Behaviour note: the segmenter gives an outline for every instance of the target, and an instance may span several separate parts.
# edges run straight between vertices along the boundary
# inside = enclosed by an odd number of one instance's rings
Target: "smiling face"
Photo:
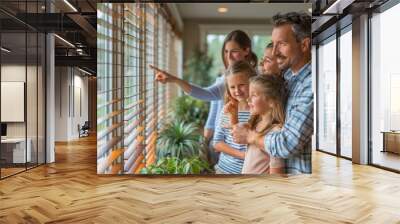
[[[263,94],[261,85],[256,83],[251,83],[249,89],[249,94],[248,103],[250,110],[251,115],[261,115],[269,111],[270,109],[270,103],[266,96]]]
[[[226,77],[227,86],[230,96],[236,100],[240,102],[244,102],[248,99],[249,93],[249,76],[246,74],[239,72],[237,73],[231,74]]]
[[[273,28],[272,35],[273,49],[272,54],[276,56],[277,64],[278,62],[279,69],[284,70],[290,68],[297,65],[301,60],[303,56],[302,42],[297,41],[294,33],[292,29],[292,25],[288,24],[287,24]]]
[[[265,48],[264,53],[264,55],[260,62],[260,63],[262,74],[269,75],[278,75],[280,74],[280,70],[278,66],[276,58],[272,53],[272,48]]]
[[[242,60],[245,60],[246,57],[249,53],[249,49],[247,48],[243,49],[234,41],[227,41],[224,48],[224,60],[227,64],[227,66],[229,66],[233,64],[234,62]]]

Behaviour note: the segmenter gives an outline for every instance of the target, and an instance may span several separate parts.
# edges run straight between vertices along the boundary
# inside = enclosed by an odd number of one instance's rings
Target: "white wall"
[[[88,77],[86,76],[81,76],[84,74],[75,69],[74,82],[75,90],[73,94],[74,94],[74,105],[75,103],[73,114],[73,118],[71,122],[72,130],[71,135],[75,137],[76,136],[77,138],[79,134],[78,131],[77,126],[78,124],[83,125],[85,121],[88,121],[88,104],[89,106],[88,99]],[[78,110],[81,109],[81,111]]]
[[[11,64],[13,65],[2,65],[1,68],[1,81],[18,81],[25,82],[26,69],[25,65]],[[12,123],[7,123],[7,137],[25,137],[25,122],[10,122]],[[7,110],[7,108],[1,108],[1,110]],[[29,66],[27,70],[30,70]]]
[[[39,163],[44,163],[44,133],[45,135],[44,126],[45,122],[44,113],[44,83],[43,79],[44,75],[40,66],[36,66],[15,63],[11,64],[3,64],[1,67],[1,82],[24,82],[26,86],[26,104],[22,109],[24,114],[26,111],[26,120],[23,122],[7,122],[7,138],[24,138],[25,134],[30,141],[31,154],[34,162],[36,162],[36,158],[39,158]],[[2,111],[6,110],[10,110],[10,108],[1,108]],[[37,152],[40,155],[37,157]],[[1,97],[7,97],[6,95]]]
[[[32,66],[28,66],[16,64],[6,64],[1,66],[1,81],[8,82],[14,81],[22,82],[26,82],[25,78],[27,71],[28,75],[35,74],[36,76],[36,67]],[[7,137],[25,137],[25,122],[7,122]],[[27,106],[31,108],[36,108],[36,88],[27,88]],[[36,121],[37,117],[36,113],[27,113],[28,128],[32,128],[36,130]],[[36,86],[36,80],[29,80],[29,86]],[[1,110],[6,110],[9,108],[1,108]],[[30,133],[28,129],[28,137]]]
[[[68,109],[68,102],[69,98],[68,93],[69,78],[67,74],[67,67],[56,67],[55,70],[55,141],[65,141],[69,138],[67,136],[68,131],[67,129],[68,125],[67,125]]]
[[[55,100],[55,141],[68,141],[80,138],[79,137],[78,128],[78,124],[83,125],[88,119],[88,78],[81,72],[75,68],[69,67],[56,67]]]

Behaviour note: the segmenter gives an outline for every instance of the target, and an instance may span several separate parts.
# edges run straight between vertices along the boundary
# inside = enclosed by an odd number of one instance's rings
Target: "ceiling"
[[[180,16],[184,19],[252,19],[266,19],[271,18],[275,14],[279,12],[302,11],[308,12],[309,8],[311,8],[311,3],[176,3],[177,7],[179,11]],[[218,10],[219,7],[225,7],[229,10],[225,13],[219,13]]]
[[[2,46],[11,51],[7,53],[1,52],[3,56],[2,60],[5,60],[11,57],[14,58],[19,58],[21,61],[25,61],[25,56],[32,57],[36,57],[38,51],[37,47],[44,49],[44,43],[39,41],[43,40],[43,34],[31,33],[27,33],[27,35],[24,33],[2,33],[1,40]]]
[[[324,0],[312,0],[313,7],[312,28],[313,44],[316,44],[325,39],[336,33],[337,31],[342,29],[351,24],[353,19],[356,18],[362,14],[374,13],[377,8],[379,8],[386,3],[390,3],[390,0],[346,0],[336,1],[332,0],[328,1]]]
[[[72,49],[70,44],[63,41],[59,38],[55,38],[55,64],[61,66],[70,65],[84,67],[93,71],[96,71],[96,43],[96,0],[67,0],[72,7],[68,6],[65,1],[59,0],[47,0],[51,5],[52,13],[47,13],[51,8],[45,8],[45,0],[33,0],[29,1],[23,0],[0,0],[0,25],[4,31],[2,38],[2,45],[12,51],[5,54],[2,50],[2,55],[7,55],[8,58],[19,58],[23,60],[27,54],[29,59],[36,54],[35,40],[36,30],[40,33],[48,32],[57,34],[69,42],[75,45]],[[32,36],[28,35],[28,45],[25,44],[25,31],[27,27],[31,27],[30,31],[34,32]],[[77,11],[73,10],[74,7]]]
[[[31,12],[43,13],[46,11],[45,4],[45,0],[32,0],[28,1],[24,0],[1,0],[0,6],[4,8],[8,8],[15,12],[28,12],[33,13]],[[82,12],[87,12],[96,11],[96,0],[68,0],[76,9]],[[60,0],[51,0],[53,1],[46,0],[51,3],[51,7],[52,6],[55,13],[62,12],[60,11],[67,12],[74,12],[64,1]]]

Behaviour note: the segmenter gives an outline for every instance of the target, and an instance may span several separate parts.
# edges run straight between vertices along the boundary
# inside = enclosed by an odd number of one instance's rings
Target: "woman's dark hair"
[[[224,55],[225,46],[227,42],[232,41],[236,42],[242,49],[246,49],[247,48],[249,49],[249,53],[246,57],[245,59],[251,66],[256,67],[257,65],[257,58],[256,54],[252,51],[252,46],[250,37],[243,31],[241,30],[234,30],[227,35],[223,43],[221,54],[222,58],[225,68],[229,67],[228,66],[226,61]]]

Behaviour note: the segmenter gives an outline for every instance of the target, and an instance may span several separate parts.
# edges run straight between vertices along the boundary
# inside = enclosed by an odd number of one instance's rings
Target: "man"
[[[265,47],[264,51],[264,55],[259,64],[260,66],[260,68],[261,74],[272,75],[279,75],[281,74],[281,70],[279,68],[277,63],[276,58],[272,53],[273,48],[273,44],[271,43],[270,43]]]
[[[264,136],[258,136],[258,134],[248,129],[248,126],[235,126],[233,129],[233,137],[236,142],[244,144],[254,144],[263,149],[272,156],[286,159],[285,169],[286,173],[292,174],[305,173],[311,173],[311,142],[313,130],[313,99],[311,69],[311,17],[304,13],[293,13],[280,14],[273,16],[273,29],[272,36],[273,48],[272,53],[276,56],[279,69],[286,70],[284,77],[287,83],[288,95],[285,111],[286,118],[285,123],[281,131],[271,132]]]

